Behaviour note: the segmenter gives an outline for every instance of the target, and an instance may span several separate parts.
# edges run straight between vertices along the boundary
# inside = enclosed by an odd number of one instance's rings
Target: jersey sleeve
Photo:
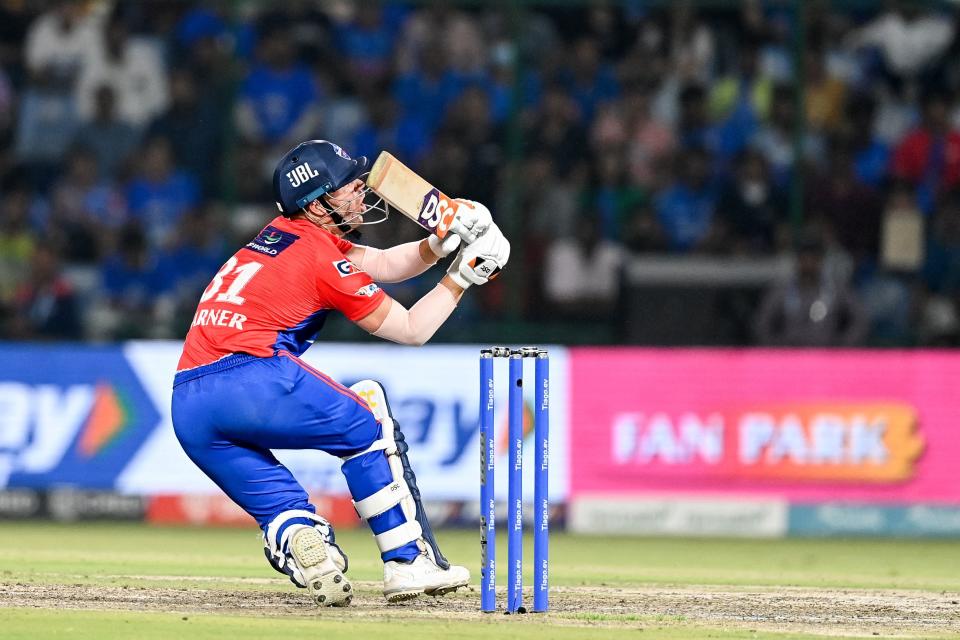
[[[345,254],[355,246],[354,243],[342,237],[340,237],[330,234],[331,239],[333,240],[337,248],[341,253]]]
[[[316,285],[321,302],[328,308],[335,309],[341,312],[351,321],[357,321],[369,314],[382,302],[386,295],[368,274],[352,263],[340,250],[340,243],[336,242],[336,247],[328,245],[326,250],[322,249],[317,253],[316,274]],[[349,249],[354,245],[348,241],[343,241]]]

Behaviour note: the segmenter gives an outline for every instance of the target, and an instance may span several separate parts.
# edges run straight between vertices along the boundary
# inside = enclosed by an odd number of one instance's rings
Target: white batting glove
[[[439,258],[443,258],[454,252],[461,245],[461,236],[455,233],[451,233],[442,239],[432,234],[427,238],[430,250]]]
[[[455,199],[459,206],[456,216],[450,227],[451,231],[462,237],[467,244],[472,243],[482,236],[493,223],[491,211],[484,205],[478,202],[465,199]]]
[[[474,242],[462,248],[456,261],[459,274],[462,279],[472,284],[482,285],[497,277],[502,269],[507,263],[510,253],[510,243],[504,236],[496,224],[491,223],[484,233]]]
[[[458,285],[464,290],[468,288],[472,285],[472,282],[466,279],[460,272],[460,267],[463,257],[463,247],[457,255],[451,262],[447,270],[447,275]]]

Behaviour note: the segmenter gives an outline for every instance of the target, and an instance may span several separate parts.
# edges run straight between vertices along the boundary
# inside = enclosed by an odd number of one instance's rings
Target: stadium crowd
[[[956,345],[960,331],[960,50],[957,13],[934,5],[805,3],[804,46],[796,47],[797,16],[781,3],[743,2],[737,8],[691,3],[590,3],[581,7],[529,5],[521,13],[448,2],[415,4],[298,0],[282,3],[23,1],[0,0],[0,339],[115,339],[183,336],[201,289],[226,258],[273,215],[270,181],[277,157],[304,138],[339,141],[354,157],[389,149],[447,192],[486,202],[518,248],[513,279],[484,290],[463,312],[481,320],[503,318],[509,305],[503,287],[517,287],[522,318],[614,322],[626,289],[623,267],[634,255],[754,257],[794,256],[793,277],[771,285],[748,315],[747,342],[790,345]],[[391,222],[365,230],[365,242],[378,245],[417,238],[416,226]],[[406,303],[430,283],[425,280],[392,287],[389,292]]]

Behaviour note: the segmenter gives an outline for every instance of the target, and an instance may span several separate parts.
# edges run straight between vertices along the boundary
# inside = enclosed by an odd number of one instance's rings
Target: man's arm
[[[358,245],[346,253],[347,258],[370,275],[374,281],[390,283],[403,281],[421,274],[440,259],[453,253],[461,244],[461,236],[451,233],[442,239],[434,235],[418,242],[412,242],[399,245],[384,250]],[[477,237],[482,236],[493,223],[491,213],[486,206],[470,200],[458,199],[462,206],[458,211],[458,220],[463,227]]]
[[[465,290],[448,275],[444,277],[436,287],[425,295],[409,310],[388,296],[370,313],[355,323],[368,332],[379,337],[402,344],[419,346],[428,341],[451,314]]]
[[[369,333],[388,340],[409,345],[422,345],[433,336],[436,331],[450,315],[466,289],[473,284],[482,285],[496,276],[509,259],[510,244],[494,224],[484,235],[473,243],[463,248],[450,265],[446,274],[437,286],[425,295],[409,311],[386,295],[374,310],[355,322]]]
[[[362,245],[356,245],[346,253],[347,258],[361,269],[369,274],[374,281],[390,283],[403,281],[421,274],[435,264],[441,257],[448,255],[449,251],[440,255],[434,251],[428,239],[402,244],[384,250]],[[449,236],[457,239],[455,243],[459,244],[459,236]]]

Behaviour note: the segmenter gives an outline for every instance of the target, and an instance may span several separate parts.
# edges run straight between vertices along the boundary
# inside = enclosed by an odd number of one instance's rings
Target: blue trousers
[[[228,496],[254,518],[265,532],[270,522],[282,512],[301,509],[316,513],[305,490],[269,450],[274,449],[317,449],[342,458],[361,452],[382,436],[381,427],[363,399],[293,355],[282,350],[272,357],[260,358],[242,354],[231,355],[210,365],[178,373],[173,384],[172,417],[175,433],[186,453]],[[354,500],[365,499],[394,480],[384,452],[377,450],[355,457],[341,466]],[[407,521],[400,507],[396,506],[368,521],[375,535],[387,531]],[[381,554],[383,560],[415,558],[419,551],[415,541]],[[286,526],[300,522],[294,518]],[[305,518],[302,524],[313,524]]]

